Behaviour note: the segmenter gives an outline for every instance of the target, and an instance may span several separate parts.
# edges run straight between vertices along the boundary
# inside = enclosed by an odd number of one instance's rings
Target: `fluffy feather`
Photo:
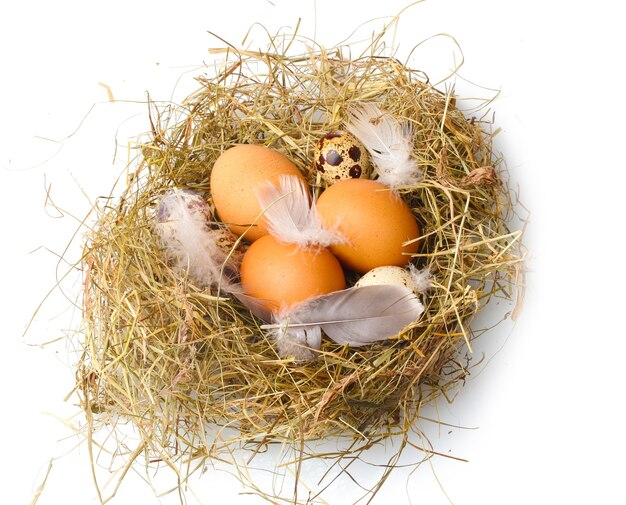
[[[284,333],[284,338],[292,338],[294,342],[305,342],[312,349],[319,349],[321,342],[317,337],[317,331],[322,330],[335,342],[356,347],[392,337],[410,324],[418,320],[425,308],[411,290],[405,286],[389,285],[375,285],[348,289],[316,297],[300,303],[278,317],[277,324],[265,325],[261,327],[270,330],[275,335],[278,329]]]
[[[292,358],[297,362],[306,362],[315,359],[317,355],[316,351],[321,348],[321,327],[315,325],[307,327],[291,327],[289,322],[290,318],[288,314],[281,314],[277,320],[277,324],[272,326],[269,330],[269,336],[273,338],[276,343],[279,355],[283,358]]]
[[[279,355],[283,358],[292,358],[297,362],[304,362],[313,360],[316,356],[315,351],[321,348],[321,328],[317,326],[298,328],[290,328],[289,310],[285,309],[277,314],[267,309],[263,300],[244,294],[241,285],[234,285],[230,292],[258,318],[267,323],[273,323],[262,327],[268,329],[268,336],[275,341]]]
[[[432,289],[433,278],[432,274],[428,268],[418,269],[412,264],[409,264],[409,273],[411,277],[415,289],[418,293],[423,294],[427,292]]]
[[[220,228],[212,229],[210,223],[210,208],[201,195],[189,190],[174,188],[161,198],[157,215],[156,230],[165,254],[175,271],[182,275],[187,275],[191,281],[199,287],[205,287],[218,284],[223,288],[227,288],[238,275],[238,254],[229,255],[229,251],[219,247],[226,231]]]
[[[345,125],[347,130],[361,141],[370,154],[380,182],[392,188],[413,184],[421,180],[423,175],[416,162],[412,157],[413,148],[411,127],[409,123],[402,124],[393,116],[382,111],[377,105],[370,103],[365,103],[348,111],[348,119]]]
[[[271,183],[262,186],[257,192],[257,198],[264,212],[268,230],[274,237],[283,242],[296,244],[302,247],[316,245],[327,247],[332,244],[344,242],[345,240],[337,230],[327,229],[323,226],[315,205],[311,203],[307,187],[300,178],[290,175],[280,175],[278,187]]]

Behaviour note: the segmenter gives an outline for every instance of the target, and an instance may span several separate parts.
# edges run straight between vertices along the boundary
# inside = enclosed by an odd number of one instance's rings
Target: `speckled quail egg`
[[[368,272],[359,279],[355,285],[355,287],[360,287],[374,285],[395,285],[404,286],[414,290],[415,288],[413,279],[410,273],[404,268],[396,266],[382,266],[373,269]]]
[[[336,131],[324,135],[317,144],[314,151],[314,164],[322,179],[327,185],[331,185],[340,180],[355,178],[367,178],[369,174],[371,165],[369,154],[366,149],[359,140],[348,132]]]
[[[220,249],[227,254],[230,254],[230,263],[232,264],[239,265],[245,251],[243,246],[241,243],[237,244],[238,237],[227,229],[216,225],[212,225],[211,235]]]

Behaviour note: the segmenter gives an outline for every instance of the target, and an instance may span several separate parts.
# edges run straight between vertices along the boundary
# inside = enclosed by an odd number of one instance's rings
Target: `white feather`
[[[421,294],[427,293],[433,286],[433,276],[428,267],[421,269],[417,269],[413,264],[409,264],[409,273],[411,277],[415,291]]]
[[[268,229],[271,235],[282,242],[296,244],[301,247],[316,245],[327,247],[332,244],[345,242],[343,236],[335,229],[328,229],[324,227],[317,211],[316,206],[311,204],[308,188],[299,177],[291,175],[280,175],[278,186],[268,183],[257,190],[257,198],[263,210]]]
[[[162,197],[159,206],[157,217],[156,230],[167,259],[177,273],[188,276],[191,281],[199,287],[205,287],[218,284],[225,289],[238,274],[237,254],[229,258],[229,253],[219,247],[219,240],[223,238],[224,230],[219,228],[213,230],[210,225],[210,210],[208,204],[200,195],[189,190],[174,188]]]
[[[348,119],[345,125],[347,130],[361,141],[370,154],[380,182],[392,188],[414,184],[423,178],[423,174],[413,156],[412,128],[408,122],[403,124],[395,117],[386,113],[373,103],[365,103],[359,106],[348,110]]]

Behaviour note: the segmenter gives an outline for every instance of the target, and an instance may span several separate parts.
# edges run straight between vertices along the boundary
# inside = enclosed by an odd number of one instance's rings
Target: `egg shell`
[[[418,238],[420,234],[419,227],[410,208],[400,196],[382,184],[368,179],[350,179],[341,181],[326,189],[320,196],[317,202],[317,208],[324,225],[328,227],[336,227],[346,239],[348,243],[332,245],[330,249],[339,259],[344,266],[359,273],[363,273],[380,266],[404,266],[412,260],[409,255],[417,252],[419,243],[415,242],[403,247],[403,243]]]
[[[336,131],[327,134],[320,139],[314,150],[315,167],[321,178],[327,185],[331,185],[340,180],[355,178],[368,178],[371,166],[369,154],[361,142],[348,132]]]
[[[254,242],[244,254],[240,269],[241,283],[246,294],[267,301],[263,303],[267,309],[274,311],[287,307],[315,296],[345,289],[345,276],[340,264],[336,257],[327,248],[301,248],[297,245],[281,243],[271,235],[266,235]]]
[[[372,269],[359,279],[354,287],[358,287],[374,285],[393,285],[404,286],[414,290],[414,283],[412,277],[408,271],[404,268],[396,266],[383,266]]]
[[[253,227],[249,227],[262,212],[255,193],[263,184],[272,183],[277,185],[280,175],[296,175],[306,184],[306,180],[295,165],[287,158],[280,153],[267,147],[259,145],[238,145],[223,152],[213,166],[210,180],[212,197],[218,215],[231,231],[237,235],[245,234],[244,239],[251,242],[268,233],[264,219],[262,215]]]
[[[212,233],[215,241],[219,248],[226,253],[231,254],[230,261],[238,265],[243,257],[244,249],[241,243],[237,244],[237,236],[235,235],[227,229],[221,228],[215,228]]]

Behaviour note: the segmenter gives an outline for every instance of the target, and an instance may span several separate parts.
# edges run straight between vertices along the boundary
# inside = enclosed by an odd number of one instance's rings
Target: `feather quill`
[[[409,287],[393,285],[374,285],[348,289],[312,298],[303,302],[276,316],[276,324],[265,325],[261,328],[271,330],[274,334],[282,332],[282,338],[292,337],[299,342],[304,342],[313,349],[319,349],[321,342],[317,337],[318,330],[323,330],[326,335],[337,343],[357,347],[389,338],[397,334],[410,324],[418,320],[425,308]]]
[[[315,359],[320,348],[322,336],[321,331],[321,327],[316,325],[299,327],[290,327],[288,317],[284,316],[284,318],[279,319],[279,323],[270,327],[268,334],[276,343],[279,356],[283,358],[292,358],[297,362],[306,362]]]
[[[423,174],[413,156],[412,129],[409,123],[402,123],[395,117],[382,111],[378,106],[372,103],[365,103],[359,106],[348,110],[348,118],[345,124],[347,130],[361,141],[370,154],[380,182],[392,188],[414,184],[423,178]]]
[[[307,187],[300,178],[292,175],[281,175],[277,186],[271,183],[261,186],[257,192],[257,198],[264,212],[268,230],[275,238],[285,243],[292,243],[302,247],[317,245],[324,247],[346,241],[336,229],[329,229],[324,227],[314,204],[312,205]]]
[[[219,245],[224,236],[225,230],[221,228],[211,229],[211,213],[208,205],[201,195],[186,189],[174,188],[162,197],[158,208],[156,230],[166,257],[177,274],[186,275],[198,287],[219,285],[226,290],[238,276],[238,265],[240,254],[230,254]]]

